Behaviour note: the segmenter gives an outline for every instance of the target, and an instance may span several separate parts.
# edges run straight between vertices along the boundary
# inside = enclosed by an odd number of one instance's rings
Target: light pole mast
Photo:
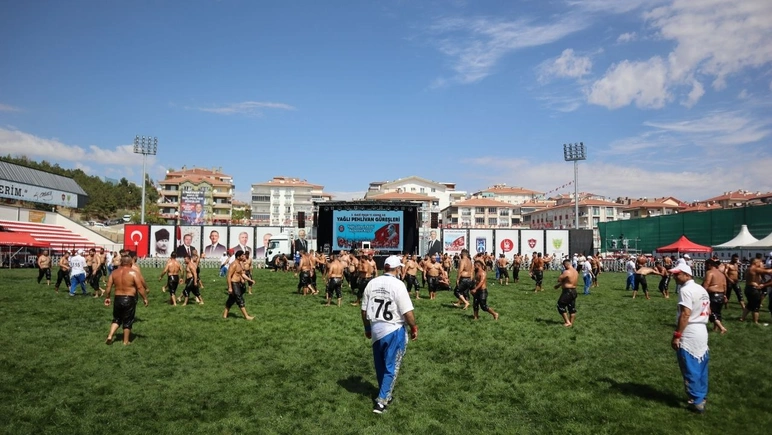
[[[574,165],[574,188],[575,218],[575,229],[579,229],[579,209],[578,186],[578,160],[586,160],[586,149],[582,141],[581,143],[568,144],[564,144],[564,161],[572,161]]]
[[[142,154],[143,156],[142,194],[141,209],[141,224],[145,224],[145,210],[146,188],[146,159],[147,155],[157,155],[157,146],[158,142],[157,137],[143,136],[136,135],[134,141],[134,147],[133,152],[137,154]]]

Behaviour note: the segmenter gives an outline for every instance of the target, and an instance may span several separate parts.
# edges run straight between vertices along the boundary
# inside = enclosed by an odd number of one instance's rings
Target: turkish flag
[[[127,224],[124,228],[124,250],[136,251],[138,258],[148,257],[149,245],[149,225],[139,225],[135,224],[131,225]]]

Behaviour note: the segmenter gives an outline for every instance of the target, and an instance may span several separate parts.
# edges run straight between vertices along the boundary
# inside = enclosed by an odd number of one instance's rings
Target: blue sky
[[[772,191],[772,21],[772,2],[765,0],[727,2],[722,0],[376,1],[306,1],[262,2],[227,0],[105,2],[95,1],[6,2],[0,8],[0,151],[44,159],[96,175],[141,180],[142,159],[130,151],[135,134],[159,137],[158,156],[147,160],[150,176],[160,179],[167,168],[218,166],[234,177],[240,199],[247,199],[250,184],[281,175],[305,178],[344,200],[362,193],[370,183],[413,175],[457,184],[457,188],[472,192],[500,182],[547,192],[572,180],[572,166],[562,160],[562,143],[584,141],[590,158],[580,166],[580,189],[608,196],[676,196],[689,202],[737,189]]]

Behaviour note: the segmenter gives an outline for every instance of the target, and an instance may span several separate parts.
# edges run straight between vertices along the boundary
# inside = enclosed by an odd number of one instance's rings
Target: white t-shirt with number
[[[403,315],[414,310],[413,305],[405,285],[400,279],[387,274],[371,279],[364,291],[361,303],[361,308],[365,313],[371,325],[372,341],[376,342],[402,327],[404,323]]]
[[[77,254],[69,258],[70,272],[70,278],[80,274],[85,274],[86,262],[85,258],[79,254]]]
[[[708,350],[708,334],[706,326],[709,320],[710,310],[710,299],[707,291],[693,280],[690,280],[680,288],[678,307],[678,316],[676,322],[680,316],[682,307],[690,308],[691,312],[688,324],[682,333],[682,337],[680,341],[680,346],[695,358],[701,359]]]

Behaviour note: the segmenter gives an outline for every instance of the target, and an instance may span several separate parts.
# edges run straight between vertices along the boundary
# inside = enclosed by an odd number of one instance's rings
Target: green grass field
[[[203,270],[205,306],[170,307],[157,279],[159,270],[144,270],[151,288],[149,308],[138,307],[134,342],[129,346],[104,344],[112,313],[99,299],[72,296],[35,283],[36,270],[0,270],[0,432],[7,434],[241,434],[245,433],[423,434],[492,433],[509,434],[768,434],[772,428],[772,327],[739,323],[740,308],[734,301],[725,312],[728,335],[711,334],[710,390],[707,414],[698,416],[686,410],[682,383],[670,342],[674,323],[676,299],[631,299],[621,274],[603,274],[592,296],[579,296],[576,327],[564,328],[555,307],[556,289],[533,295],[531,279],[505,287],[489,284],[489,304],[502,314],[497,323],[487,314],[475,323],[470,312],[451,307],[452,293],[440,292],[437,301],[415,300],[419,339],[410,343],[395,391],[395,402],[384,416],[371,413],[376,384],[369,341],[363,336],[359,312],[347,294],[344,307],[323,307],[323,297],[296,295],[293,275],[257,270],[255,295],[246,296],[248,312],[258,318],[248,323],[235,308],[227,321],[220,317],[226,297],[224,280],[213,270]],[[547,272],[544,283],[554,284],[557,273]],[[768,324],[771,316],[765,310],[761,318]]]

